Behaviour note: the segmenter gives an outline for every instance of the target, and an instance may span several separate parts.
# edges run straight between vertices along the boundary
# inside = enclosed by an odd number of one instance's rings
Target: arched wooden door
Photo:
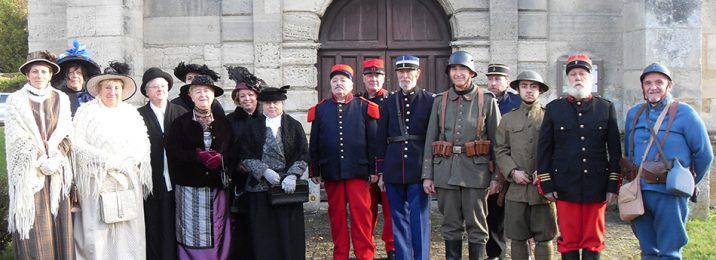
[[[394,70],[395,57],[403,55],[412,55],[420,58],[420,66],[422,73],[417,85],[435,93],[447,89],[449,80],[444,70],[451,51],[449,44],[451,40],[451,32],[447,16],[436,0],[335,0],[326,12],[321,26],[319,38],[321,45],[318,55],[318,89],[319,99],[331,96],[329,79],[330,69],[335,63],[346,63],[355,69],[354,84],[354,93],[363,92],[362,73],[362,60],[372,58],[381,58],[385,60],[386,70],[386,79],[385,88],[392,90],[399,89]]]

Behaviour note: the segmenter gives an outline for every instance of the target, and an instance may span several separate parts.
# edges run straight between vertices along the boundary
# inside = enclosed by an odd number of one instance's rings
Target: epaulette
[[[373,102],[362,97],[360,98],[367,102],[368,102],[368,116],[369,116],[374,119],[380,119],[380,106],[377,105],[379,104],[373,103]]]
[[[317,106],[323,103],[326,99],[324,99],[320,101],[320,102],[313,106],[309,108],[307,118],[307,122],[311,123],[312,122],[315,120],[315,111]]]
[[[369,101],[368,100],[368,105],[367,112],[370,117],[374,119],[379,119],[380,117],[380,112],[379,105],[376,104],[376,103]]]

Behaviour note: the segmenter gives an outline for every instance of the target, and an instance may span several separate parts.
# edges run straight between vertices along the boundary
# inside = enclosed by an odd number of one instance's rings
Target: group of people
[[[474,80],[478,73],[472,55],[462,50],[452,54],[445,69],[451,82],[448,91],[434,94],[417,85],[421,73],[419,57],[396,56],[394,67],[400,89],[391,93],[383,87],[387,74],[383,59],[367,59],[361,64],[365,93],[353,94],[354,68],[345,64],[335,64],[329,72],[332,95],[309,109],[310,143],[301,123],[283,111],[289,87],[271,87],[243,67],[227,67],[228,75],[237,84],[231,94],[237,110],[227,115],[217,100],[225,91],[215,83],[221,76],[205,65],[180,63],[172,72],[184,84],[177,99],[167,100],[175,78],[158,68],[146,69],[139,86],[130,78],[128,64],[113,62],[103,71],[77,41],[59,60],[47,51],[31,52],[20,70],[29,81],[8,98],[9,108],[5,131],[10,202],[8,219],[16,259],[305,259],[305,242],[302,201],[276,202],[274,197],[295,192],[308,184],[300,178],[306,171],[314,184],[325,183],[334,259],[349,259],[351,242],[356,259],[373,259],[376,249],[373,235],[378,223],[378,204],[382,204],[384,223],[382,234],[388,259],[430,259],[430,196],[435,197],[443,219],[439,230],[445,242],[445,259],[462,259],[463,240],[467,238],[468,259],[503,259],[509,238],[512,259],[553,259],[553,239],[563,259],[598,259],[605,246],[605,207],[616,200],[621,181],[641,178],[645,213],[631,222],[645,259],[678,258],[686,242],[687,197],[670,194],[664,183],[666,173],[652,172],[638,176],[621,172],[622,149],[615,107],[609,100],[593,95],[592,64],[587,55],[572,55],[566,63],[567,95],[542,107],[539,97],[550,89],[539,73],[525,69],[509,82],[510,67],[491,63],[487,69],[488,87],[482,89]],[[646,161],[659,162],[659,155],[692,168],[696,184],[707,174],[714,157],[704,124],[691,106],[673,99],[671,72],[657,62],[645,68],[640,79],[645,101],[628,110],[625,127],[625,157],[638,167]],[[138,109],[126,102],[138,90],[149,100]],[[650,149],[652,141],[664,145],[663,153]]]

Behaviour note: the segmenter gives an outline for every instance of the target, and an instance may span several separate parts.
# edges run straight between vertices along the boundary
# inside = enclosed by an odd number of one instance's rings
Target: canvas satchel
[[[643,168],[639,167],[636,177],[630,182],[623,184],[620,188],[617,201],[621,220],[626,221],[631,221],[644,214],[644,208],[640,183],[640,176]],[[652,136],[642,157],[641,164],[645,161],[649,151],[655,139]],[[659,129],[660,126],[666,114],[666,108],[659,116],[653,129]]]
[[[107,224],[111,224],[131,220],[137,217],[138,213],[138,202],[134,188],[131,179],[124,174],[113,171],[109,173],[105,182],[106,185],[104,189],[105,191],[100,193],[99,202],[101,219]]]

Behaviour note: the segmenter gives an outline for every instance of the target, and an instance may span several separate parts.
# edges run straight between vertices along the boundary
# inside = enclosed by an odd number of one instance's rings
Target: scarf
[[[106,185],[110,171],[126,171],[129,178],[137,178],[138,184],[133,187],[137,189],[142,185],[144,198],[150,194],[152,189],[152,181],[150,159],[150,145],[145,124],[142,117],[134,107],[121,101],[117,107],[107,107],[102,104],[100,99],[95,99],[80,107],[74,117],[75,130],[73,152],[75,159],[75,181],[80,196],[98,198],[99,194]]]
[[[72,132],[70,102],[66,95],[50,87],[41,90],[25,84],[22,89],[10,95],[7,100],[7,114],[5,130],[8,180],[9,202],[8,231],[13,232],[17,231],[21,239],[29,239],[29,232],[34,225],[35,211],[34,195],[45,187],[46,176],[38,169],[40,165],[36,159],[43,155],[50,156],[62,156],[61,168],[58,172],[51,175],[49,188],[51,213],[56,217],[60,200],[68,198],[72,183],[73,173],[69,158],[60,152],[62,144],[68,145]],[[54,130],[50,136],[43,136],[34,115],[30,100],[34,102],[43,101],[52,95],[56,95],[59,103],[59,113],[52,115],[51,120],[57,122]],[[40,104],[39,109],[45,109]]]
[[[193,110],[193,120],[199,123],[204,131],[210,131],[210,125],[214,120],[213,116],[210,109],[201,109],[195,106]]]

